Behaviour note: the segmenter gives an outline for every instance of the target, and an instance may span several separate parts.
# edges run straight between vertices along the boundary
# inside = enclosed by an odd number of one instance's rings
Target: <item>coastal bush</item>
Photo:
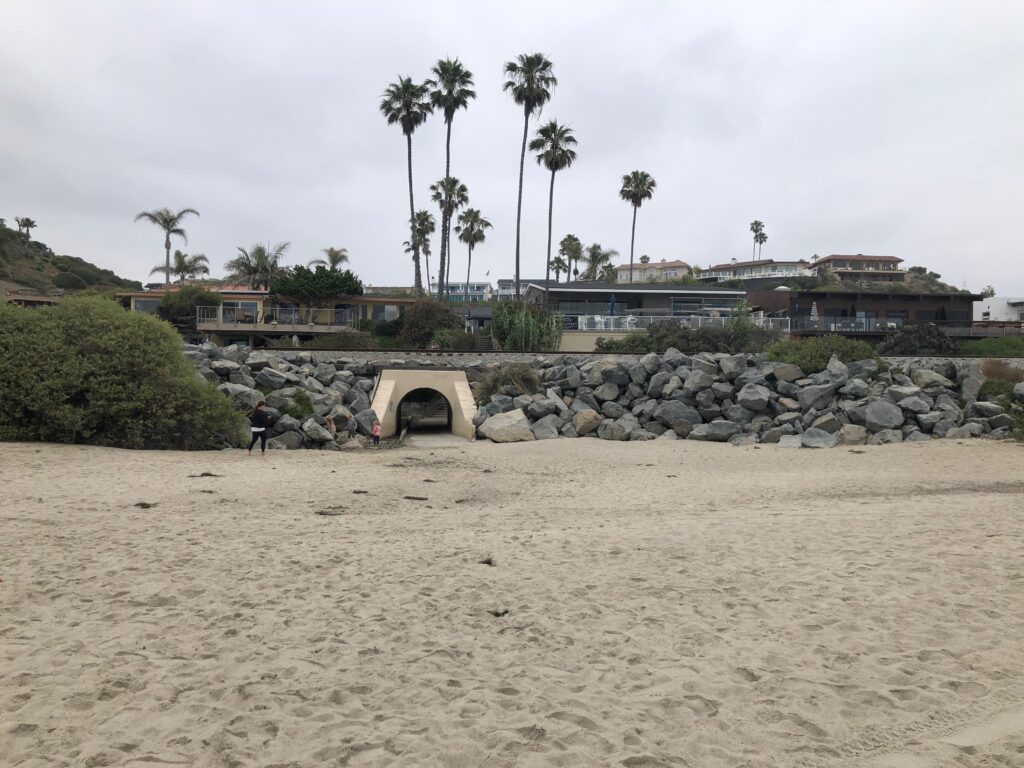
[[[283,409],[282,413],[290,416],[300,421],[304,421],[314,414],[313,407],[308,393],[304,390],[298,390],[292,398],[290,403]]]
[[[143,449],[211,450],[242,442],[246,420],[213,385],[199,380],[191,363],[182,354],[181,339],[168,324],[152,316],[127,312],[114,301],[97,297],[78,297],[49,308],[29,309],[0,304],[0,440],[48,441]]]
[[[965,340],[960,345],[960,353],[967,356],[978,357],[992,357],[997,358],[1024,357],[1024,337],[1000,337],[975,340]]]
[[[477,390],[478,403],[485,404],[490,402],[492,396],[499,393],[504,387],[512,387],[522,394],[532,394],[540,387],[540,380],[536,371],[526,363],[506,363],[498,366],[486,372],[480,380],[481,384]]]
[[[181,334],[191,340],[198,336],[196,325],[196,311],[199,306],[219,306],[222,302],[222,297],[220,293],[205,290],[201,287],[192,285],[186,285],[175,291],[167,293],[158,305],[156,310],[157,316],[173,325]]]
[[[79,276],[70,272],[60,272],[53,279],[53,283],[56,287],[68,290],[79,290],[87,287],[86,282]],[[41,265],[37,265],[41,272],[42,269]]]
[[[767,360],[798,365],[807,374],[819,372],[825,369],[830,358],[834,355],[844,363],[876,357],[875,350],[866,342],[841,336],[836,333],[808,338],[783,340],[769,345],[764,353]]]
[[[463,319],[446,304],[431,298],[423,298],[416,302],[406,310],[399,338],[402,343],[413,349],[425,349],[437,332],[448,330],[463,330],[464,324]]]
[[[315,304],[341,296],[363,295],[363,286],[360,280],[351,270],[333,271],[321,265],[313,269],[300,265],[292,268],[285,274],[274,279],[271,285],[271,291],[274,295],[296,299],[305,304]]]
[[[894,356],[940,356],[956,354],[956,344],[936,325],[929,323],[918,323],[904,326],[894,333],[887,336],[878,346],[878,352],[883,355]]]
[[[475,345],[475,338],[473,334],[459,330],[442,330],[436,332],[431,341],[432,346],[436,346],[443,350],[468,351],[473,350]]]
[[[502,301],[494,307],[491,326],[494,336],[505,351],[554,351],[559,347],[562,337],[562,321],[560,315],[550,313],[541,307],[520,302]]]
[[[644,354],[650,352],[662,354],[670,347],[677,349],[685,354],[695,354],[699,352],[720,352],[733,353],[762,351],[775,337],[772,333],[756,326],[752,321],[737,323],[735,327],[703,327],[691,329],[667,320],[654,323],[644,332],[637,332],[620,339],[607,339],[600,336],[595,347],[597,352]]]

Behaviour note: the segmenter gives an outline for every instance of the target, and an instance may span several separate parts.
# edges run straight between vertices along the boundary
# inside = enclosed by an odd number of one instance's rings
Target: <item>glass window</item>
[[[224,301],[222,304],[222,314],[224,323],[257,323],[258,303],[254,301]]]
[[[152,298],[136,298],[134,301],[135,312],[154,314],[162,299]]]
[[[937,318],[937,312],[933,310],[915,310],[915,319],[920,322],[934,322]]]

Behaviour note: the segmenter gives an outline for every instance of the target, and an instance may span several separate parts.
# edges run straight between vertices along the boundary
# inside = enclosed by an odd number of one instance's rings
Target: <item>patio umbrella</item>
[[[613,292],[610,297],[609,306],[609,315],[615,316],[616,300],[614,293]]]

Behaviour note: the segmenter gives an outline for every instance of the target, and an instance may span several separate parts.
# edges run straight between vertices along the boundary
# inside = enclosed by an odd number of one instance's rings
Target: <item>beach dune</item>
[[[584,439],[354,452],[166,453],[27,444],[0,444],[0,766],[46,766],[503,766],[904,766],[1024,765],[1024,447],[1006,443],[956,441],[818,451],[661,441],[627,444]]]

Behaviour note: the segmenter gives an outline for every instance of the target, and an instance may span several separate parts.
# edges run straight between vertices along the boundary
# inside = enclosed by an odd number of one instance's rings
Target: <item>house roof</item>
[[[779,294],[799,299],[822,299],[832,297],[853,297],[902,299],[915,301],[936,298],[955,298],[968,299],[972,301],[982,301],[981,295],[963,292],[943,292],[939,293],[919,292],[851,290],[790,290],[783,292],[771,290],[750,291],[751,299],[758,299],[766,295],[774,295]]]
[[[833,254],[828,256],[820,258],[814,263],[817,264],[827,263],[836,260],[851,260],[900,263],[904,260],[894,256],[865,255],[861,254],[849,255]]]
[[[737,268],[751,266],[759,266],[775,264],[779,265],[800,264],[804,264],[810,266],[806,260],[777,261],[772,259],[765,259],[763,260],[753,260],[724,263],[710,267],[705,271],[713,271]]]
[[[676,260],[670,261],[663,260],[656,262],[650,262],[646,264],[639,262],[635,262],[633,266],[634,270],[653,267],[664,268],[683,268],[690,269],[690,265],[686,262],[681,260]],[[628,270],[631,266],[627,263],[614,267],[616,271],[621,270]]]
[[[741,289],[722,289],[706,286],[697,286],[657,283],[608,283],[597,281],[581,281],[566,283],[557,283],[547,280],[549,293],[594,293],[639,294],[648,293],[691,294],[696,293],[712,295],[735,296],[743,296],[746,292]],[[525,288],[535,288],[541,292],[545,289],[545,280],[529,282]]]

